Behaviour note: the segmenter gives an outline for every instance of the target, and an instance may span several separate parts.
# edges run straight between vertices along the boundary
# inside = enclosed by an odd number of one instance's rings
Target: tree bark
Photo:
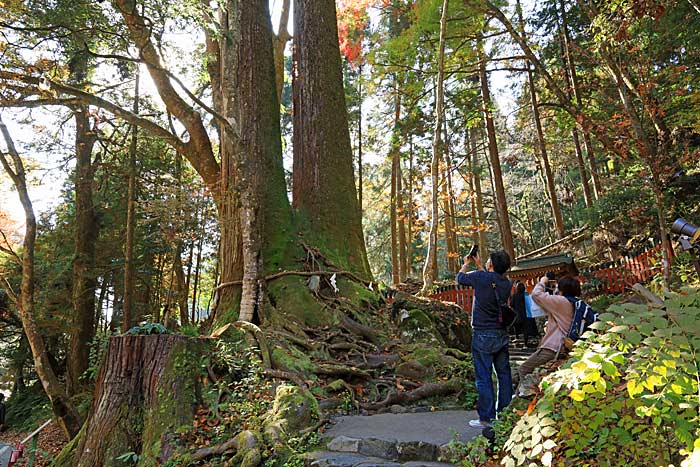
[[[428,249],[423,270],[423,293],[427,293],[432,286],[437,273],[435,264],[437,257],[437,246],[439,217],[438,202],[439,178],[439,166],[442,155],[441,140],[444,97],[444,60],[449,0],[443,0],[440,27],[439,45],[437,61],[437,76],[435,106],[435,124],[433,133],[431,171],[431,225],[429,234]]]
[[[125,462],[116,458],[126,452],[133,452],[140,456],[139,465],[163,465],[174,453],[178,443],[177,427],[191,424],[195,413],[199,397],[200,361],[206,354],[206,343],[202,340],[173,335],[154,335],[150,336],[124,336],[111,338],[96,384],[94,399],[84,428],[73,442],[67,445],[52,465],[57,467],[122,466]]]
[[[76,435],[80,429],[81,423],[80,417],[74,405],[67,396],[51,366],[47,348],[36,321],[34,303],[35,284],[34,266],[34,255],[37,230],[36,220],[31,200],[28,193],[24,166],[8,130],[0,117],[0,130],[5,140],[12,163],[7,158],[4,152],[0,152],[0,163],[11,179],[18,193],[25,215],[25,233],[23,242],[22,261],[22,276],[18,300],[20,316],[23,328],[33,355],[35,371],[50,401],[53,413],[56,417],[61,428],[68,439]]]
[[[488,141],[488,151],[493,175],[492,179],[494,184],[495,192],[496,210],[499,222],[499,226],[503,249],[510,255],[511,259],[515,257],[514,245],[505,192],[502,175],[496,136],[495,127],[491,111],[492,104],[486,69],[486,58],[483,51],[483,43],[480,37],[477,45],[479,56],[479,72],[483,105],[484,120]]]
[[[335,2],[331,0],[299,0],[295,3],[294,14],[295,50],[297,58],[297,73],[294,77],[294,152],[293,175],[293,205],[307,217],[314,235],[319,239],[319,247],[337,264],[365,279],[371,278],[366,252],[356,189],[354,182],[353,157],[350,141],[337,28]]]

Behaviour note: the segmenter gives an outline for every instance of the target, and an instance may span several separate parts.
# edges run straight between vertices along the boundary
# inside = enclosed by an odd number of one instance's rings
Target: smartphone
[[[470,249],[467,256],[470,257],[474,257],[477,255],[478,251],[478,244],[474,244]]]

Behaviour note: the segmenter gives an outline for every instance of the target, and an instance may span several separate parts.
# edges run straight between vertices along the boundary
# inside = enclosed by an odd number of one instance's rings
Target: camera
[[[700,239],[700,228],[688,222],[682,218],[677,218],[671,226],[671,232],[675,234],[679,235],[679,240],[681,247],[684,251],[688,251],[696,247],[695,243]]]
[[[467,256],[472,258],[476,256],[478,253],[478,244],[474,244],[470,249]]]

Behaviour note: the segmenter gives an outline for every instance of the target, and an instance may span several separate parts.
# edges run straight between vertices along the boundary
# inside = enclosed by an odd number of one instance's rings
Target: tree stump
[[[132,465],[132,461],[124,461],[117,458],[128,453],[133,453],[138,456],[137,466],[159,466],[173,455],[177,447],[176,430],[179,426],[191,425],[199,398],[199,385],[202,368],[201,361],[206,355],[207,344],[205,340],[172,335],[149,335],[112,337],[97,380],[94,398],[87,420],[79,434],[58,456],[53,465],[57,467],[80,466],[89,467]]]

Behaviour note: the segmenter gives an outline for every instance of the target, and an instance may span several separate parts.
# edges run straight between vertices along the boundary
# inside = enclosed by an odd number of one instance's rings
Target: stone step
[[[326,452],[312,453],[307,458],[307,465],[315,467],[369,467],[373,465],[383,466],[428,467],[448,466],[437,461],[449,457],[448,450],[449,443],[454,439],[465,442],[480,434],[482,429],[468,426],[470,419],[479,418],[475,411],[451,410],[448,411],[394,414],[390,413],[367,416],[350,416],[338,417],[323,436],[327,443]]]
[[[402,463],[382,458],[367,456],[355,453],[350,453],[326,451],[317,451],[305,454],[305,466],[308,467],[454,467],[453,464],[438,462],[412,461]]]

